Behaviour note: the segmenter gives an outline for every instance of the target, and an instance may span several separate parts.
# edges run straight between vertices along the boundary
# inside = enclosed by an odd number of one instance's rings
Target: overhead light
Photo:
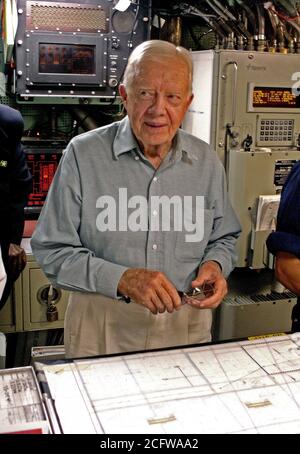
[[[131,1],[129,0],[119,0],[117,4],[116,4],[114,8],[119,11],[123,12],[127,10],[129,7],[131,3]]]

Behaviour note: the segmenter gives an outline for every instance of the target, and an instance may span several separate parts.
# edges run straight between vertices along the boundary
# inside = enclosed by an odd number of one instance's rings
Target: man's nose
[[[157,93],[152,102],[151,106],[149,106],[148,111],[153,114],[163,114],[165,111],[165,97],[162,95],[164,94]]]

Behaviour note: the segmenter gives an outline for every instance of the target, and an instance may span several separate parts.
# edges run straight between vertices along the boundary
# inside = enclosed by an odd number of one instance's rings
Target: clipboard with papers
[[[256,218],[255,231],[259,231],[274,230],[276,229],[276,221],[280,200],[280,193],[275,195],[260,195],[258,199],[257,212]]]

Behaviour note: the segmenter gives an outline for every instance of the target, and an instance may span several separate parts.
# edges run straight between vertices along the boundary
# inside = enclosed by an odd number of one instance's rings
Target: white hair
[[[137,67],[142,63],[147,60],[163,62],[167,58],[179,58],[187,66],[189,81],[189,91],[192,92],[192,87],[193,65],[191,56],[188,50],[180,46],[176,46],[169,42],[161,40],[148,40],[137,46],[130,55],[127,66],[124,73],[123,83],[127,90],[131,87],[134,77],[137,72]]]

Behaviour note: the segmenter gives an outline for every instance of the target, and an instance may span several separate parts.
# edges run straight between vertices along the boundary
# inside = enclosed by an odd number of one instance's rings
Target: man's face
[[[144,150],[158,146],[170,146],[173,138],[183,119],[185,113],[192,99],[192,96],[189,91],[189,83],[188,70],[184,62],[178,58],[168,58],[163,61],[148,60],[141,63],[138,67],[131,85],[126,93],[124,85],[120,85],[120,93],[123,99],[131,124],[132,129],[138,141]]]

